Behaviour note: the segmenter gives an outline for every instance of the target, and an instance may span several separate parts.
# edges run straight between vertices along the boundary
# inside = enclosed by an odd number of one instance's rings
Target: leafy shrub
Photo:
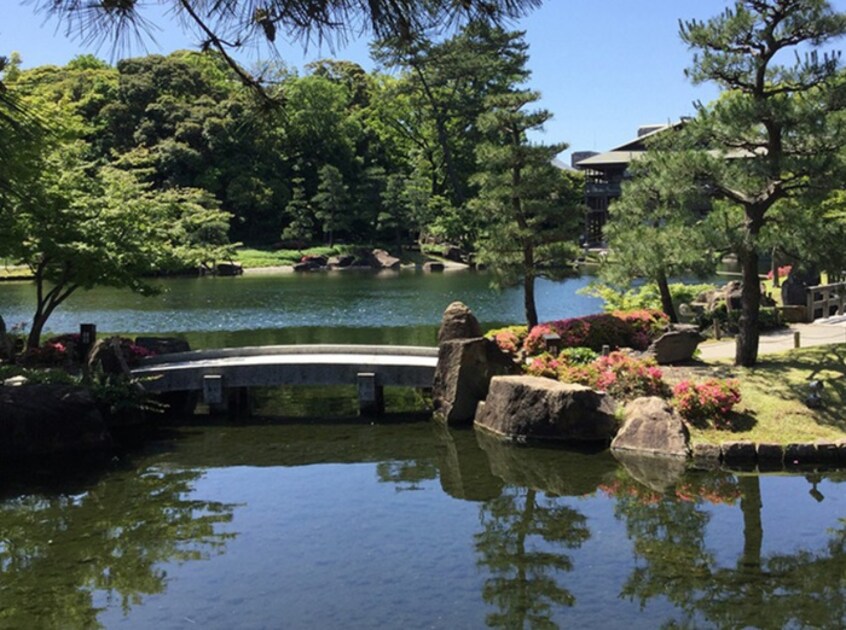
[[[543,323],[533,328],[526,337],[523,348],[529,357],[549,349],[544,335],[556,333],[561,339],[561,345],[566,348],[579,347],[586,347],[599,352],[606,344],[611,348],[630,347],[640,350],[645,350],[653,337],[667,326],[668,319],[659,311],[640,310],[628,312],[603,313]]]
[[[486,338],[493,340],[502,351],[513,356],[517,355],[528,333],[527,326],[515,325],[488,331],[485,335]]]
[[[590,364],[565,366],[559,369],[559,378],[563,381],[583,384],[593,388],[605,391],[612,396],[621,400],[627,400],[642,396],[667,396],[669,392],[668,387],[663,380],[663,374],[653,359],[639,359],[622,352],[613,352],[608,355],[600,357]]]
[[[61,341],[52,339],[43,343],[40,347],[27,349],[20,358],[20,362],[24,365],[31,366],[56,367],[64,365],[70,361],[72,356],[67,345]]]
[[[730,428],[730,415],[734,406],[740,402],[741,398],[738,381],[732,380],[709,379],[701,383],[695,383],[689,380],[680,381],[673,389],[673,404],[682,417],[694,423],[709,424],[719,429]]]
[[[739,322],[741,311],[737,308],[729,312],[724,304],[720,304],[713,311],[704,313],[699,316],[696,323],[702,331],[713,327],[714,320],[718,322],[722,330],[729,334],[736,334],[739,330]],[[763,307],[759,310],[758,331],[764,332],[781,329],[786,326],[777,309],[772,307]]]
[[[606,312],[636,310],[642,309],[661,310],[662,306],[661,299],[657,284],[653,283],[647,283],[641,286],[622,291],[608,285],[599,283],[592,283],[578,292],[600,298],[604,301],[603,308]],[[669,287],[674,305],[695,301],[696,297],[702,293],[715,289],[715,285],[709,284],[694,284],[672,283]]]
[[[572,348],[566,348],[562,350],[559,356],[559,360],[571,365],[576,364],[587,364],[593,362],[599,357],[598,353],[591,349],[586,347],[574,347]]]
[[[524,369],[526,373],[535,376],[557,379],[559,370],[566,365],[560,359],[555,357],[547,351],[532,358]]]

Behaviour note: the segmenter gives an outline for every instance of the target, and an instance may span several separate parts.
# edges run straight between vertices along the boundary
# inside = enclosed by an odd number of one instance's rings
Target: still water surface
[[[484,273],[452,272],[437,274],[410,271],[379,273],[350,271],[330,273],[263,275],[228,278],[183,278],[162,280],[155,283],[164,290],[159,296],[143,297],[124,290],[101,288],[75,293],[49,320],[48,329],[54,333],[76,332],[81,322],[96,322],[99,331],[157,334],[166,333],[187,334],[196,347],[261,343],[371,342],[400,343],[403,336],[413,335],[406,343],[434,344],[434,331],[447,305],[456,299],[467,303],[482,322],[524,322],[522,291],[516,287],[500,292],[490,289],[490,277]],[[583,315],[600,310],[601,300],[576,293],[591,280],[585,275],[558,282],[539,280],[537,284],[537,303],[541,320]],[[0,283],[0,311],[9,325],[30,320],[34,308],[32,284],[24,282]]]
[[[25,481],[4,476],[0,514],[0,628],[444,628],[523,627],[636,628],[679,627],[843,627],[846,622],[846,506],[843,474],[744,476],[726,473],[648,471],[637,465],[621,466],[607,454],[513,446],[471,430],[446,430],[427,422],[396,419],[378,424],[263,418],[239,425],[212,424],[200,419],[153,442],[147,449],[85,474],[28,474]]]
[[[355,396],[343,388],[317,391],[289,388],[257,392],[258,415],[231,425],[196,416],[158,436],[143,449],[86,470],[0,471],[0,628],[407,628],[560,627],[645,628],[668,627],[846,628],[846,473],[820,473],[762,476],[650,469],[635,461],[620,465],[608,454],[514,446],[469,430],[446,430],[410,412],[421,403],[412,391],[388,391],[391,416],[376,425],[354,418]],[[335,274],[166,281],[169,292],[150,300],[107,289],[78,294],[53,320],[54,332],[75,330],[80,321],[96,321],[100,330],[186,334],[194,347],[241,344],[346,341],[431,344],[444,306],[456,298],[467,302],[485,322],[522,320],[520,291],[492,293],[483,274],[403,275]],[[596,312],[598,301],[574,294],[585,278],[541,284],[539,300],[542,319]],[[0,284],[0,310],[9,321],[25,320],[31,312],[31,287],[23,283]]]

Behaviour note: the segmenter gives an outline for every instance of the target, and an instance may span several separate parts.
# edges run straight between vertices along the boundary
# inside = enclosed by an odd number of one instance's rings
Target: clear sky
[[[530,50],[531,87],[543,94],[541,105],[555,114],[542,139],[548,142],[568,142],[572,150],[605,151],[634,137],[639,125],[668,122],[694,113],[693,101],[708,102],[718,95],[713,85],[693,86],[683,75],[693,56],[678,38],[678,19],[713,17],[732,2],[723,0],[546,0],[543,6],[513,26],[525,31]],[[19,51],[25,68],[48,63],[62,64],[81,52],[92,52],[108,61],[116,61],[108,44],[97,49],[65,36],[63,27],[34,14],[32,6],[19,0],[2,0],[3,10],[0,15],[0,53]],[[368,57],[367,41],[361,40],[333,50],[312,44],[305,53],[302,44],[289,45],[278,36],[280,54],[289,66],[301,67],[309,61],[330,56],[352,60],[371,70],[373,66]],[[120,57],[163,52],[194,47],[197,39],[181,31],[172,19],[157,10],[155,0],[145,0],[152,8],[152,20],[162,28],[155,32],[156,42],[146,41],[146,47],[135,45]],[[833,0],[837,10],[846,10],[846,0]],[[560,156],[569,162],[569,151]]]

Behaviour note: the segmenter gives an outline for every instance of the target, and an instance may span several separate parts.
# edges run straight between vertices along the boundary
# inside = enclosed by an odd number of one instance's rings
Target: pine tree
[[[818,52],[821,46],[846,33],[846,14],[834,11],[826,0],[737,0],[732,8],[706,21],[692,20],[681,24],[681,37],[696,53],[688,74],[694,82],[715,81],[725,92],[710,106],[701,108],[689,128],[695,142],[710,149],[714,159],[708,184],[714,196],[736,207],[741,215],[734,244],[743,272],[742,308],[735,360],[737,365],[754,366],[758,355],[760,294],[758,266],[762,232],[780,203],[799,198],[813,204],[840,182],[842,135],[841,125],[831,115],[844,109],[844,87],[837,80],[839,54]],[[797,53],[793,65],[782,63],[793,51]],[[803,58],[797,51],[808,51]]]
[[[539,99],[539,93],[527,90],[514,90],[489,98],[490,111],[480,116],[479,125],[491,138],[479,146],[477,156],[481,170],[474,179],[480,188],[479,196],[470,204],[488,223],[478,244],[480,259],[491,267],[501,284],[511,284],[522,278],[526,319],[530,328],[538,324],[534,289],[536,276],[552,273],[566,262],[572,252],[581,208],[565,190],[567,182],[562,174],[552,163],[553,157],[566,148],[566,144],[545,145],[528,143],[527,132],[539,129],[552,115],[546,110],[525,111],[525,107]]]

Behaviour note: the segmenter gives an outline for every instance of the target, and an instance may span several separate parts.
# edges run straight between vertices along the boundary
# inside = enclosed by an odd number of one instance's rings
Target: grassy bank
[[[692,442],[719,443],[727,441],[746,440],[761,443],[778,443],[783,444],[842,439],[846,438],[846,343],[793,350],[782,354],[765,356],[754,368],[738,368],[730,365],[728,361],[714,362],[707,368],[669,368],[667,378],[672,381],[687,377],[702,378],[713,375],[737,378],[741,386],[742,399],[733,422],[735,427],[732,431],[693,429],[691,435]],[[822,409],[810,409],[804,402],[809,391],[808,382],[820,379],[824,384]]]

